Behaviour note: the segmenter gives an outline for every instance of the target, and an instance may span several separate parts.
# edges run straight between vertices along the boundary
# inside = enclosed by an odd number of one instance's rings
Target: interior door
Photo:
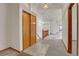
[[[36,41],[36,17],[32,15],[31,16],[31,45],[33,45]]]
[[[29,38],[30,40],[29,36],[30,38],[29,31],[29,26],[30,14],[26,13],[28,12],[23,11],[22,16],[22,28],[23,40],[23,49],[29,47]]]

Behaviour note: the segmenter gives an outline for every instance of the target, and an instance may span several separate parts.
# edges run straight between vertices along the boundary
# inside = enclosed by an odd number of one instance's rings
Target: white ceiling
[[[47,3],[48,7],[48,9],[59,9],[63,8],[64,3]],[[44,3],[32,3],[31,5],[39,9],[43,9]]]
[[[63,3],[47,3],[48,7],[47,9],[43,8],[44,7],[44,3],[31,3],[31,6],[32,8],[37,10],[37,14],[38,12],[43,18],[43,20],[47,21],[56,20],[57,18],[56,17],[58,16],[56,15],[60,16],[60,14],[59,14],[62,9],[63,9],[64,5]],[[55,18],[56,18],[56,19],[55,19]]]

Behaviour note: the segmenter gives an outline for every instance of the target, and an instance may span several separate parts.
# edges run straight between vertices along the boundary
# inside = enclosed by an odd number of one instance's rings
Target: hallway
[[[0,8],[1,11],[0,12],[1,13],[0,18],[1,19],[0,22],[1,22],[0,25],[1,28],[0,29],[1,30],[0,33],[0,52],[1,50],[0,55],[3,56],[29,56],[27,55],[32,56],[68,56],[73,55],[71,56],[76,56],[78,51],[77,52],[78,48],[78,22],[77,22],[78,20],[76,16],[78,16],[76,12],[79,12],[77,7],[79,7],[76,3],[74,3],[74,7],[73,6],[72,11],[71,8],[68,7],[72,5],[73,5],[73,4],[61,3],[62,4],[58,3],[28,3],[29,4],[25,3],[19,3],[21,4],[17,3],[19,4],[0,4],[1,7]],[[70,9],[72,12],[71,14],[68,9]],[[69,16],[73,15],[72,16],[72,17]],[[73,19],[70,19],[71,18]],[[69,21],[70,20],[72,21]],[[20,52],[17,52],[18,51]]]

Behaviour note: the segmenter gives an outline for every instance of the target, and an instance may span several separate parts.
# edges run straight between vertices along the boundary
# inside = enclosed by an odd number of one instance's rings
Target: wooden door
[[[30,42],[31,40],[30,45],[33,45],[36,41],[36,17],[32,15],[31,16],[31,38]]]
[[[29,48],[29,38],[30,40],[29,36],[30,38],[29,32],[30,34],[29,30],[29,26],[30,14],[26,13],[28,12],[23,11],[22,16],[22,33],[23,37],[22,35],[23,39],[23,49],[27,48],[28,46]]]
[[[42,33],[43,37],[42,35],[43,39],[47,36],[48,36],[48,30],[42,30]]]

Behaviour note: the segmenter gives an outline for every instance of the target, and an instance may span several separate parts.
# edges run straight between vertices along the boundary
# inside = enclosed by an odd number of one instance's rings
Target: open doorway
[[[78,55],[77,54],[77,4],[72,3],[69,5],[68,12],[68,52],[72,54],[74,56]]]

